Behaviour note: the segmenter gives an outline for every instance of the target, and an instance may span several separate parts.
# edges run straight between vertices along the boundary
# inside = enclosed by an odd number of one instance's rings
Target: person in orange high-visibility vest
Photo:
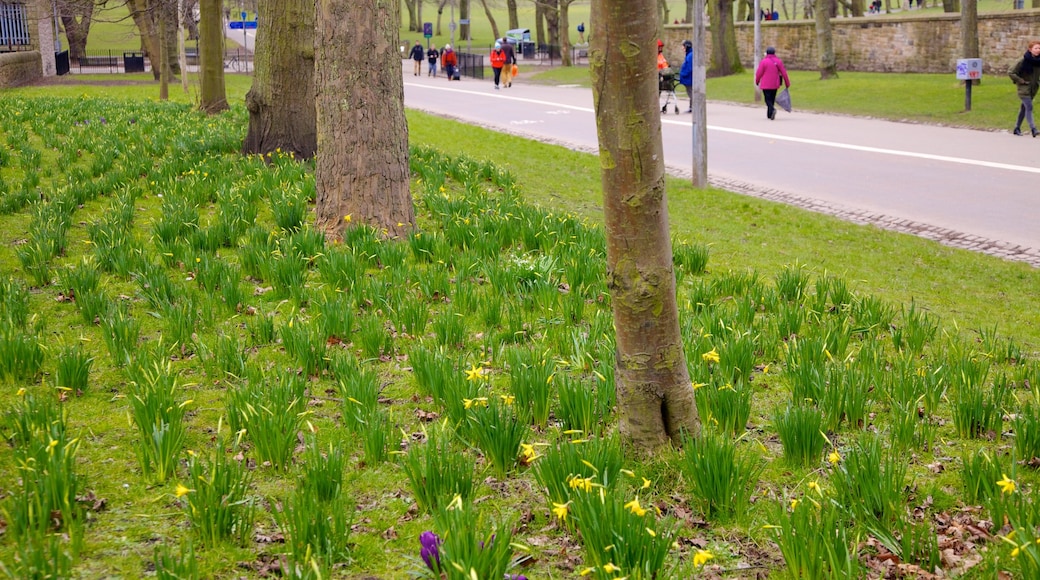
[[[663,43],[660,39],[657,42],[658,49],[657,60],[657,69],[660,70],[667,68],[669,66],[667,61],[663,54]]]
[[[503,67],[506,61],[506,54],[500,42],[496,41],[493,50],[491,51],[490,58],[491,65],[494,73],[494,89],[499,89],[500,80]]]

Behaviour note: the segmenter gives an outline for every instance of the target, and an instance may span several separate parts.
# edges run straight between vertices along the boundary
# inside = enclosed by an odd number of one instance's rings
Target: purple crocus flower
[[[435,572],[439,569],[440,565],[438,548],[441,543],[441,539],[432,531],[425,531],[421,533],[419,538],[421,546],[420,555],[428,567]]]
[[[506,580],[527,580],[526,576],[525,576],[521,574],[506,574],[505,579]]]

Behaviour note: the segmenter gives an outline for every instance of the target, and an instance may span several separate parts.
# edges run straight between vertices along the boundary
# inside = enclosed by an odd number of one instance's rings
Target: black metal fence
[[[105,50],[87,50],[84,55],[70,63],[72,68],[80,73],[124,73],[144,72],[150,69],[151,63],[143,52],[133,51]],[[253,70],[253,53],[243,49],[225,50],[223,59],[225,72],[248,72]],[[198,66],[198,56],[197,49],[189,48],[185,51],[189,72]],[[176,61],[177,55],[171,55],[172,60]]]
[[[457,52],[458,63],[458,67],[460,75],[476,79],[484,79],[484,54],[478,54]]]

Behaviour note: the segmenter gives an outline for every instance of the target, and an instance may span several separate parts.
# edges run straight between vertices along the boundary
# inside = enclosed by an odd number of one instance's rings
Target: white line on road
[[[782,135],[710,125],[706,127],[711,130],[764,138],[857,151],[959,164],[1005,170],[1033,173],[1040,173],[1040,167],[1030,167],[972,159],[882,148]],[[489,97],[580,111],[594,114],[593,108],[558,103],[520,97],[507,96],[500,93],[491,94],[486,92],[435,86],[405,82],[405,85],[429,89]],[[662,124],[685,126],[691,126],[691,122],[663,119]]]

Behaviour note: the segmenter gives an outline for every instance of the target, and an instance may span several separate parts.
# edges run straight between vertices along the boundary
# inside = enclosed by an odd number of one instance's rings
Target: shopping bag
[[[775,100],[776,104],[782,108],[789,113],[792,111],[792,106],[791,99],[789,91],[786,86],[777,96]]]
[[[518,66],[517,64],[513,64],[511,70],[511,74],[513,77],[518,76],[519,71]]]

